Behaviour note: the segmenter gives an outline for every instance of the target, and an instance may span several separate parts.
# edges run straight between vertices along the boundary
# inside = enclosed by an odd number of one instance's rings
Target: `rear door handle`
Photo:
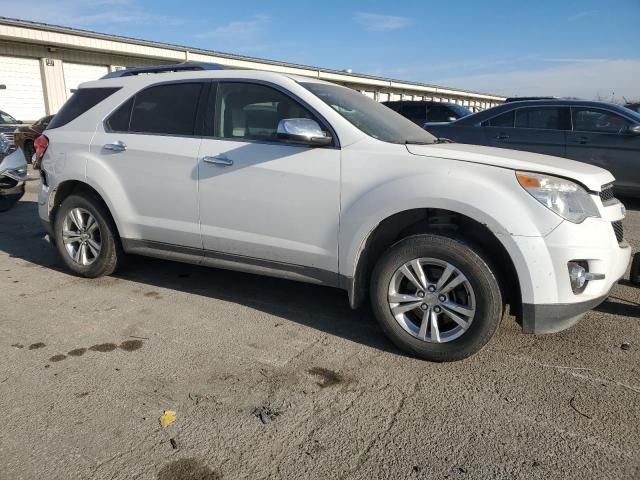
[[[502,133],[494,137],[498,140],[505,140],[509,138],[509,136],[505,134]]]
[[[118,142],[106,144],[102,147],[106,150],[107,150],[115,152],[121,152],[126,150],[126,144],[120,141],[116,141]]]
[[[206,163],[213,164],[223,166],[229,166],[233,165],[233,160],[227,158],[222,156],[205,156],[201,159]]]

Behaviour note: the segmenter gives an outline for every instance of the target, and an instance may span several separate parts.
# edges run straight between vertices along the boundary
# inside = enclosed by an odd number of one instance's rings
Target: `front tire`
[[[495,274],[474,247],[459,239],[438,234],[422,234],[408,237],[391,246],[379,259],[372,274],[370,291],[373,310],[384,332],[403,351],[427,360],[440,362],[461,360],[479,351],[493,336],[502,317],[503,305],[501,293]]]
[[[109,275],[115,272],[124,260],[125,255],[122,249],[115,225],[103,202],[93,194],[71,195],[63,201],[55,216],[54,227],[55,244],[66,266],[73,272],[78,275],[89,278],[94,278]]]

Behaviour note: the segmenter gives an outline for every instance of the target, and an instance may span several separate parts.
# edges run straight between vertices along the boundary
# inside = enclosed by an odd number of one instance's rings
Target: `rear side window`
[[[107,120],[106,123],[108,127],[111,131],[118,132],[129,132],[129,126],[134,99],[135,98],[131,98],[117,109]]]
[[[203,83],[180,83],[176,84],[161,85],[149,88],[138,93],[135,97],[128,131],[140,133],[149,133],[173,135],[193,135],[195,131],[196,116]]]
[[[70,122],[89,110],[120,89],[118,88],[83,88],[76,91],[67,101],[51,121],[48,126],[49,129],[57,128]]]
[[[517,110],[516,115],[515,128],[535,129],[562,130],[561,114],[560,108],[554,107],[537,108],[524,108]]]
[[[482,126],[503,127],[514,127],[515,116],[514,111],[510,111],[492,118],[482,123]]]

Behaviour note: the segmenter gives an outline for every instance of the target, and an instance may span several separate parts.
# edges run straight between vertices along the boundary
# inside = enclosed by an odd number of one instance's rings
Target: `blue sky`
[[[592,98],[640,97],[640,0],[488,1],[459,0],[448,2],[423,0],[369,1],[231,1],[157,0],[49,0],[44,9],[41,0],[24,0],[17,2],[2,1],[2,15],[153,40],[278,60],[339,69],[350,68],[356,72],[512,95],[541,94],[570,95]]]

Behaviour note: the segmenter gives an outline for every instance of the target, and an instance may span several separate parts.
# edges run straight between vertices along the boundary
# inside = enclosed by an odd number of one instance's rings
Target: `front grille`
[[[613,186],[612,184],[603,185],[599,195],[603,203],[614,199]]]
[[[12,132],[2,132],[2,135],[6,138],[8,142],[12,145],[14,144],[14,133]]]
[[[618,243],[622,242],[624,238],[624,230],[623,226],[622,221],[616,221],[611,223],[616,236]]]

